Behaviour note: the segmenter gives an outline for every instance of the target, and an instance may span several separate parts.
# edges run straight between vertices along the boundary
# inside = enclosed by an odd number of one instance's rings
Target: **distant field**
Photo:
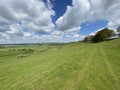
[[[99,43],[84,43],[82,42],[72,43],[64,45],[45,45],[41,46],[37,45],[32,45],[18,46],[8,47],[2,50],[0,50],[0,90],[120,90],[120,39],[114,39],[116,40],[107,41]],[[25,54],[26,56],[27,57],[16,58],[20,54]],[[33,50],[32,52],[30,51],[29,53],[29,49]]]

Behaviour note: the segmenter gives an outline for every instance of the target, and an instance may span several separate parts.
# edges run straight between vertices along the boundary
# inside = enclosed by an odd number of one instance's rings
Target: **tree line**
[[[91,35],[84,38],[84,42],[95,42],[95,43],[107,40],[111,39],[112,37],[116,35],[114,30],[107,28],[105,28],[99,31],[94,35]],[[120,25],[117,29],[118,34],[118,38],[120,35]]]

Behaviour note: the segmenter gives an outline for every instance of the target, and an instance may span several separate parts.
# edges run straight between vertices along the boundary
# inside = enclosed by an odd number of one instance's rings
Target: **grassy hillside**
[[[38,46],[36,48],[33,46],[29,47],[35,51],[31,53],[27,53],[27,56],[22,58],[16,58],[17,55],[24,52],[19,52],[19,47],[17,47],[18,51],[16,51],[12,54],[11,55],[11,50],[7,50],[6,52],[3,50],[0,51],[0,90],[120,90],[120,39],[115,39],[117,40],[106,41],[108,42],[94,43],[96,44],[90,43],[85,43],[81,42],[68,44],[59,46],[48,46],[44,47]],[[24,47],[22,46],[22,48],[26,48]],[[3,53],[7,53],[7,55],[5,54]],[[1,55],[4,54],[4,56]]]

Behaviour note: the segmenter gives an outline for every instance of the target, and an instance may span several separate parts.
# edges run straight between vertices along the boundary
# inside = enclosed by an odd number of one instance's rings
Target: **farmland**
[[[88,43],[80,42],[72,43],[61,45],[24,45],[12,46],[8,46],[5,48],[0,50],[0,90],[120,90],[120,39],[115,39],[115,40],[100,42],[102,43]],[[15,58],[20,54],[25,54],[26,56],[27,57]]]

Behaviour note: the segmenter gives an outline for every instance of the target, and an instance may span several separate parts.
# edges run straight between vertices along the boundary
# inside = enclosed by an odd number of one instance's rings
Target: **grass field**
[[[85,43],[81,42],[73,43],[68,44],[59,46],[35,46],[27,46],[28,49],[28,47],[35,50],[31,53],[24,53],[28,56],[16,59],[17,55],[25,52],[19,51],[19,47],[20,48],[26,48],[26,46],[22,46],[14,47],[18,49],[18,50],[15,51],[9,50],[11,48],[7,48],[7,51],[1,50],[0,53],[0,90],[120,90],[120,39],[114,39],[116,40],[107,41],[99,43]],[[40,51],[43,49],[44,47],[44,51]]]

